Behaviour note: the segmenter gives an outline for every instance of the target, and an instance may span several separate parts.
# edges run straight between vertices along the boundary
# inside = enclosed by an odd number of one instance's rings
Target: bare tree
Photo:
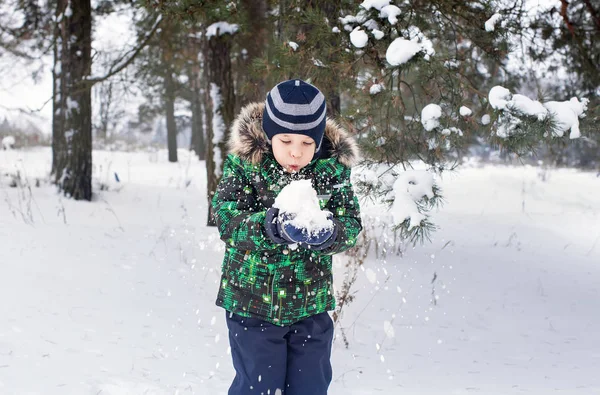
[[[125,116],[125,112],[117,105],[117,92],[115,92],[115,83],[112,78],[95,86],[96,101],[98,104],[98,123],[94,127],[96,137],[102,139],[106,143],[109,137],[109,133],[112,134],[120,120]]]

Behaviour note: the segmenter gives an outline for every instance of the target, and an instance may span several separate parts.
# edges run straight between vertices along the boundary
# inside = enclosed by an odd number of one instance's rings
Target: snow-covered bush
[[[5,137],[2,139],[2,148],[5,150],[9,150],[14,148],[16,142],[14,136],[10,135]]]

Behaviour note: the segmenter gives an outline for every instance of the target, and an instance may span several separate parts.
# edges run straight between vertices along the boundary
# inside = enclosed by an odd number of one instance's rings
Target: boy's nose
[[[294,158],[299,158],[303,155],[302,154],[301,150],[293,150],[295,149],[291,150],[291,156]]]

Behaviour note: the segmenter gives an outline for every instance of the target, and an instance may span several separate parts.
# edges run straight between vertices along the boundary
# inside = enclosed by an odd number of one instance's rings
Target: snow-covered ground
[[[44,181],[52,159],[48,148],[29,151],[0,151],[0,394],[86,395],[189,394],[225,394],[232,375],[223,311],[214,306],[223,247],[214,228],[206,228],[205,165],[180,150],[180,164],[168,164],[165,153],[94,152],[96,182],[109,186],[109,191],[98,190],[95,202],[76,202],[62,198]],[[528,167],[465,167],[442,181],[447,204],[433,218],[440,227],[431,243],[377,259],[374,248],[359,274],[354,302],[344,310],[341,323],[350,343],[347,349],[339,335],[334,346],[334,380],[329,394],[539,394],[600,394],[600,290],[600,179],[595,174],[564,170],[545,171]],[[18,171],[32,185],[11,188],[5,173]],[[342,282],[346,257],[336,257],[337,282]]]

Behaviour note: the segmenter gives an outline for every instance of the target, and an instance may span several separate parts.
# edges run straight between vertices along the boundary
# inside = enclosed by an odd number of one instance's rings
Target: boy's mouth
[[[298,171],[300,167],[297,165],[289,165],[288,168],[292,171]]]

